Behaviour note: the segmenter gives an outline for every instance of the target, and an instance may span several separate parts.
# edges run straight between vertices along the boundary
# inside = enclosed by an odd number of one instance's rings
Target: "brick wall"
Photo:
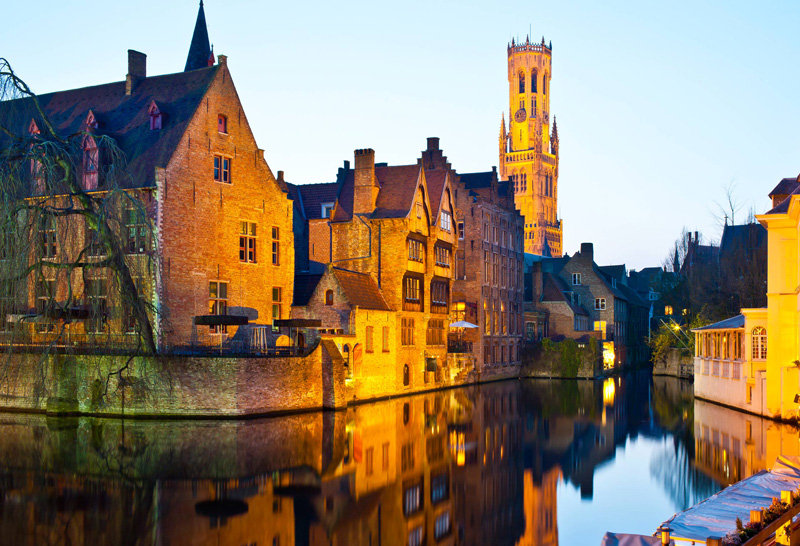
[[[293,226],[293,205],[275,179],[255,141],[227,67],[223,66],[218,72],[167,167],[160,184],[159,234],[163,259],[163,278],[162,301],[165,307],[162,327],[166,344],[184,344],[192,335],[192,317],[209,313],[209,281],[228,282],[228,314],[246,315],[255,324],[270,324],[272,316],[272,287],[281,287],[281,317],[288,317],[292,298],[294,263]],[[239,256],[239,239],[241,222],[256,223],[256,263],[241,263]],[[231,160],[231,184],[214,181],[213,167],[215,154]],[[272,228],[277,228],[280,248],[279,265],[272,265]],[[218,132],[219,114],[227,116],[227,133]],[[235,335],[235,327],[229,327],[229,334]]]

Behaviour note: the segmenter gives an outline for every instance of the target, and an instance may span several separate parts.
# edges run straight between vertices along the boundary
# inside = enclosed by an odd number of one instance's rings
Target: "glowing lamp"
[[[668,546],[670,543],[670,535],[671,529],[668,525],[663,525],[658,528],[658,532],[660,533],[661,542],[662,546]]]

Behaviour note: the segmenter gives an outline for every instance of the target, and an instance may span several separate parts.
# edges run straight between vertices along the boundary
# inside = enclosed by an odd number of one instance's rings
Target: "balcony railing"
[[[472,353],[473,349],[473,341],[451,340],[448,343],[448,353],[454,353],[459,354],[468,353]]]

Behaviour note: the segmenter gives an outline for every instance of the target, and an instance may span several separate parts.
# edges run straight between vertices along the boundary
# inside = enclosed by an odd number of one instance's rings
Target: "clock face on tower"
[[[519,123],[523,122],[526,120],[527,116],[526,110],[524,108],[520,108],[515,112],[514,117],[515,121]]]

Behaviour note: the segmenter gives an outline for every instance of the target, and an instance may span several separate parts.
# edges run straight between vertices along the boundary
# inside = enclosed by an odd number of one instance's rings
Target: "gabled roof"
[[[139,82],[130,96],[125,94],[126,83],[122,81],[77,89],[39,95],[38,100],[57,132],[62,136],[69,136],[85,130],[85,122],[90,111],[94,113],[100,128],[92,130],[93,134],[113,137],[119,147],[126,155],[130,180],[120,185],[127,188],[155,186],[154,167],[166,167],[207,90],[219,70],[219,65],[200,70],[150,77]],[[44,126],[31,98],[0,102],[0,122],[20,134],[26,134],[32,119],[44,130]],[[153,100],[157,103],[161,113],[165,116],[161,130],[150,131],[148,108]],[[7,141],[0,135],[0,147]]]
[[[745,318],[742,314],[735,316],[716,323],[693,329],[691,331],[717,330],[730,329],[744,328],[745,322]]]
[[[543,284],[541,302],[553,302],[566,303],[575,314],[582,315],[589,315],[582,307],[573,304],[571,300],[566,293],[569,289],[565,282],[557,276],[546,272],[543,276]]]
[[[365,309],[389,311],[390,309],[374,279],[369,275],[338,268],[330,268],[350,304]]]
[[[619,281],[624,281],[627,275],[626,267],[623,263],[619,265],[599,266],[600,270],[606,273],[613,278],[615,278]]]
[[[783,178],[778,184],[768,195],[770,198],[774,195],[788,195],[793,193],[800,186],[800,182],[798,182],[798,177],[792,177],[788,178]]]
[[[292,198],[299,196],[299,199],[303,214],[306,219],[322,219],[322,203],[335,203],[339,187],[335,181],[331,183],[303,184],[290,184]]]
[[[307,305],[315,291],[323,275],[324,274],[295,274],[294,280],[293,297],[292,306],[303,306]]]
[[[444,188],[448,176],[448,172],[439,170],[435,171],[430,171],[426,170],[425,173],[426,184],[428,189],[432,215],[437,216],[440,211],[441,203],[444,192]]]
[[[470,189],[491,188],[492,181],[497,174],[493,171],[487,171],[489,172],[468,173],[460,174],[460,180],[466,189]]]
[[[757,248],[766,247],[767,243],[767,230],[761,224],[756,223],[735,225],[724,225],[723,232],[720,243],[720,257],[730,253],[737,253],[746,248]]]
[[[408,215],[413,204],[421,171],[421,166],[416,164],[401,166],[375,166],[375,175],[380,187],[372,218],[403,218]],[[355,171],[351,169],[347,171],[343,177],[339,191],[336,208],[333,217],[334,222],[346,222],[353,219],[353,210]],[[431,196],[427,196],[429,203]]]

